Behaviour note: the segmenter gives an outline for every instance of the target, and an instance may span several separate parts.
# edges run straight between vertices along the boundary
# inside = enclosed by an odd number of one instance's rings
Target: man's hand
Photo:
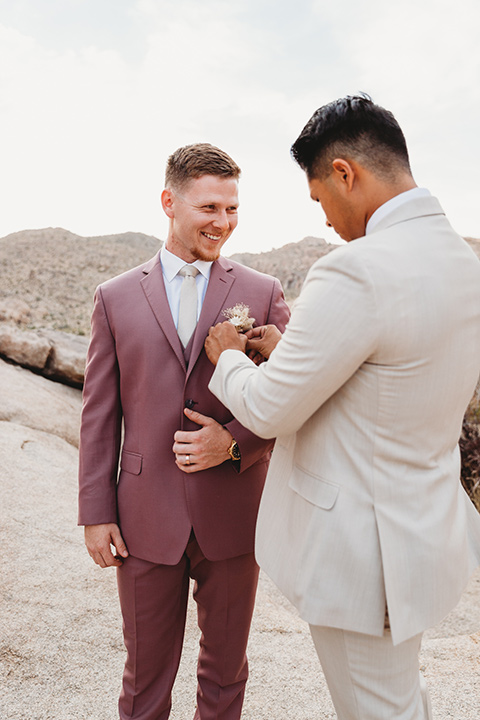
[[[246,352],[255,364],[259,365],[263,360],[268,359],[281,338],[282,334],[274,324],[254,328],[246,333],[247,341]]]
[[[123,563],[122,559],[128,557],[128,552],[120,531],[118,525],[114,523],[85,526],[85,543],[89,554],[96,563],[103,568],[111,566],[121,566]],[[111,546],[114,546],[115,552],[115,556],[112,552]]]
[[[227,349],[236,349],[245,352],[246,338],[244,334],[238,333],[234,325],[228,321],[210,328],[209,334],[205,341],[205,349],[208,357],[212,364],[216,365],[222,352]]]
[[[230,432],[212,418],[189,409],[184,409],[185,415],[191,420],[202,427],[197,431],[177,431],[174,436],[173,452],[175,453],[177,466],[185,473],[193,473],[216,466],[231,458],[227,451],[231,444],[232,438]]]

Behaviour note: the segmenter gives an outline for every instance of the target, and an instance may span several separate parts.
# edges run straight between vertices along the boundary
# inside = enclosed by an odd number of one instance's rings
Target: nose
[[[219,210],[216,214],[213,223],[215,227],[223,231],[229,230],[230,221],[226,210]]]
[[[329,227],[333,227],[331,223],[330,223],[328,219],[326,221],[326,226]]]

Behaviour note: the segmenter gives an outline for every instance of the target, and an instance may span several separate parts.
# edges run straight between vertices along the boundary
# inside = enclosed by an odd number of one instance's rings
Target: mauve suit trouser
[[[194,720],[236,720],[240,718],[248,671],[246,650],[258,578],[258,569],[253,553],[215,562],[205,559],[193,534],[178,566],[159,565],[130,556],[117,571],[119,594],[123,617],[124,637],[127,653],[119,710],[121,720],[167,720],[171,707],[171,692],[180,661],[183,642],[190,576],[195,580],[194,597],[197,603],[198,623],[201,633],[198,672],[197,708]]]

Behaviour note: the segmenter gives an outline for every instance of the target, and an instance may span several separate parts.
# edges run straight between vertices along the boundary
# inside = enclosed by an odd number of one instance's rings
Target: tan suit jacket
[[[311,624],[335,627],[379,636],[383,633],[386,602],[395,645],[436,623],[456,604],[473,568],[480,563],[480,518],[461,486],[458,443],[464,412],[474,390],[480,368],[480,263],[465,242],[453,231],[435,197],[413,199],[385,217],[373,233],[340,248],[313,264],[284,336],[266,364],[257,369],[240,351],[224,351],[209,387],[245,426],[264,438],[278,437],[263,496],[257,527],[256,549],[258,562]]]

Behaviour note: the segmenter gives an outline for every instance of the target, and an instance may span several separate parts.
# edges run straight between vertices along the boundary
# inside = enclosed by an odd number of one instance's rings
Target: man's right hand
[[[254,328],[245,333],[247,340],[247,344],[246,351],[248,356],[258,365],[266,359],[268,359],[281,338],[282,334],[275,325],[267,325]]]
[[[85,543],[89,554],[96,564],[104,568],[111,566],[121,566],[123,563],[122,559],[128,557],[128,551],[125,544],[117,524],[113,523],[107,524],[98,524],[85,526]],[[113,554],[111,546],[115,548],[115,555]]]

